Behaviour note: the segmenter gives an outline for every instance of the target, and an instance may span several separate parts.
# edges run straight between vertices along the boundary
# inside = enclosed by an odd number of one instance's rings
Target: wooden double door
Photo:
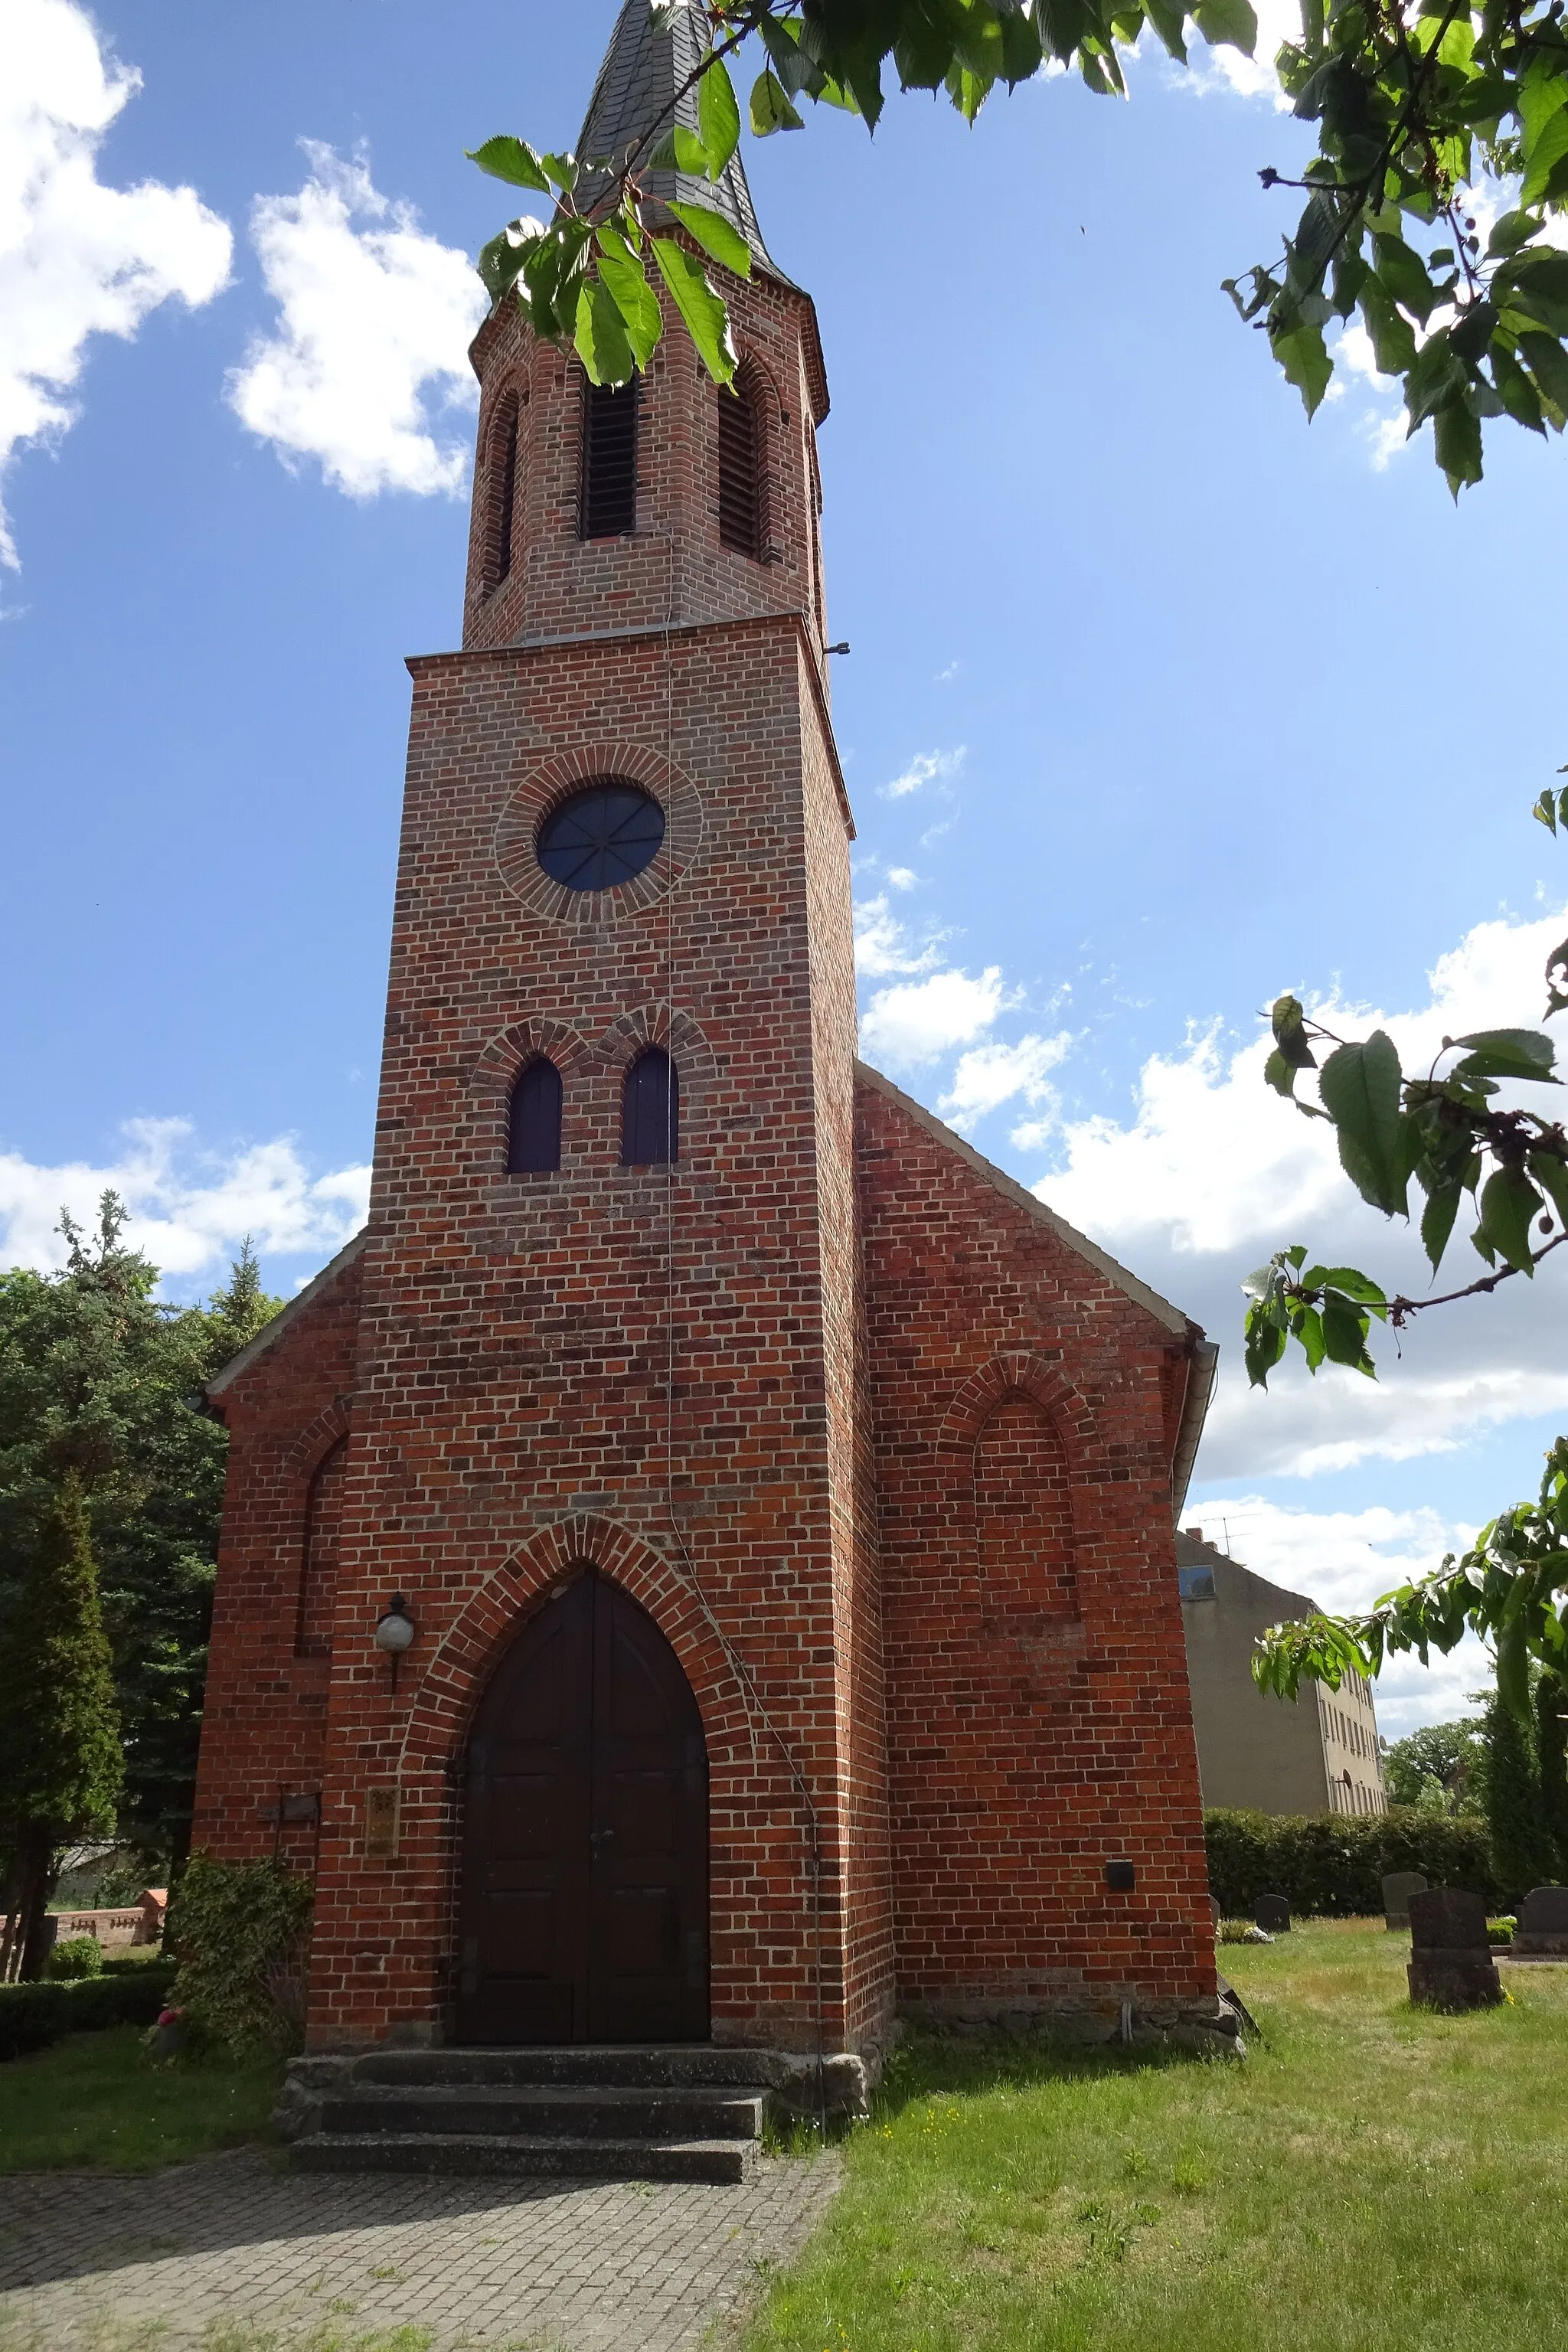
[[[478,1712],[469,1745],[460,1908],[457,2033],[465,2043],[508,2044],[706,2040],[708,2033],[708,1772],[700,1716],[679,1662],[650,1617],[625,1593],[590,1567],[540,1608],[500,1663]]]

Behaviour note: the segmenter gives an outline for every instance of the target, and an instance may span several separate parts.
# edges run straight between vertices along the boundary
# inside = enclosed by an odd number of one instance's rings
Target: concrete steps
[[[673,2045],[511,2049],[381,2050],[353,2056],[301,2058],[292,2064],[279,2115],[296,2169],[740,2182],[753,2172],[776,2053]]]

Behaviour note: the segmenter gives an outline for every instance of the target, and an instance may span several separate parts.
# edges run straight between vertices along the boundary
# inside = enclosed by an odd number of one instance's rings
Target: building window
[[[557,805],[547,816],[537,835],[536,853],[544,873],[575,891],[595,891],[611,888],[637,875],[653,861],[663,843],[666,828],[665,815],[658,802],[635,783],[604,777]]]
[[[623,1100],[622,1165],[639,1166],[675,1162],[679,1157],[679,1081],[675,1066],[664,1050],[651,1046],[637,1056],[626,1074]]]
[[[511,397],[503,415],[499,436],[493,445],[496,452],[493,499],[492,587],[498,587],[509,577],[511,568],[520,433],[520,410],[515,396]]]
[[[719,520],[721,543],[757,561],[766,552],[765,484],[765,425],[761,379],[754,365],[747,362],[738,371],[731,388],[718,388]]]
[[[579,537],[584,541],[630,533],[636,526],[638,383],[635,376],[627,385],[617,389],[584,383],[579,504]]]
[[[297,1656],[330,1657],[331,1654],[342,1515],[348,1440],[345,1435],[327,1454],[313,1475],[309,1494],[294,1648]]]
[[[515,1083],[511,1095],[507,1167],[508,1173],[547,1172],[560,1169],[563,1088],[560,1072],[550,1059],[540,1055],[525,1066]]]

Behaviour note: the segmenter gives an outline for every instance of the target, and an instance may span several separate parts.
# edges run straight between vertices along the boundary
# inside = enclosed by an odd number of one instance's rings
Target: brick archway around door
[[[524,1623],[563,1577],[589,1563],[638,1601],[671,1645],[697,1700],[708,1751],[710,1846],[710,1929],[712,2035],[715,2042],[769,2040],[803,2047],[805,2029],[793,2013],[807,2001],[816,1958],[812,1945],[809,1854],[804,1809],[778,1739],[749,1707],[743,1683],[690,1582],[670,1558],[616,1520],[586,1512],[555,1522],[513,1551],[469,1595],[425,1669],[400,1746],[397,1769],[402,1854],[437,1897],[443,1947],[454,1952],[463,1818],[463,1757],[470,1722],[497,1664]],[[798,1880],[799,1903],[783,1906],[797,1919],[799,1949],[786,1954],[779,1919],[780,1883]],[[831,1948],[825,1957],[836,1990],[841,1957]],[[763,1916],[758,1907],[758,1885],[765,1880],[771,1888]]]

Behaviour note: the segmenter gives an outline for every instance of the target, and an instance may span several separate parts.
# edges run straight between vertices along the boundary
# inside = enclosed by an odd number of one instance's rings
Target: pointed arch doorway
[[[470,1741],[460,1893],[458,2040],[489,2045],[705,2040],[708,2036],[708,1769],[700,1712],[675,1653],[647,1612],[609,1580],[589,1567],[539,1608],[499,1664],[476,1716]]]

